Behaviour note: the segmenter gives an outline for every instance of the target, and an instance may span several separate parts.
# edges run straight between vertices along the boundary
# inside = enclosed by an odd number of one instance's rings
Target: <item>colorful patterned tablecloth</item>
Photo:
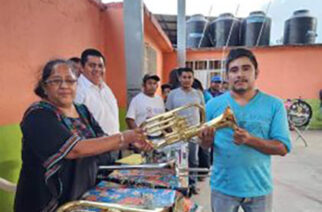
[[[92,201],[98,202],[113,203],[129,206],[137,208],[151,209],[160,208],[165,208],[165,211],[182,212],[194,212],[201,211],[201,207],[194,203],[190,198],[184,197],[181,193],[174,190],[166,189],[139,188],[110,188],[114,185],[111,182],[101,181],[95,188],[90,190],[84,194],[82,199]],[[100,210],[93,210],[96,211],[102,211]]]
[[[117,170],[113,171],[110,175],[106,177],[106,180],[122,184],[126,184],[130,186],[132,185],[139,186],[137,187],[143,186],[151,188],[157,188],[178,189],[182,189],[182,187],[179,178],[177,177],[172,169],[163,169],[161,170]]]
[[[175,202],[176,195],[176,191],[167,189],[162,189],[140,188],[112,188],[106,187],[106,182],[102,181],[96,187],[96,188],[91,190],[84,194],[83,199],[91,201],[102,202],[114,203],[122,205],[132,206],[136,208],[144,208],[148,209],[159,208],[169,208],[173,206]]]

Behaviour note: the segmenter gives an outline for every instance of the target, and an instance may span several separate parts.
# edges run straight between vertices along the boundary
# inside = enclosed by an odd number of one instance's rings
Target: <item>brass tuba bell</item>
[[[182,141],[187,141],[191,138],[197,135],[205,126],[216,128],[216,129],[225,127],[229,127],[235,129],[237,125],[236,119],[230,107],[227,107],[224,112],[224,113],[219,116],[208,122],[205,122],[205,111],[204,107],[198,104],[189,104],[158,115],[149,119],[142,123],[141,127],[144,129],[145,133],[146,141],[156,149],[157,149]],[[201,120],[199,125],[189,126],[187,118],[179,115],[181,111],[189,109],[195,107],[200,110]],[[159,135],[156,140],[155,135]]]

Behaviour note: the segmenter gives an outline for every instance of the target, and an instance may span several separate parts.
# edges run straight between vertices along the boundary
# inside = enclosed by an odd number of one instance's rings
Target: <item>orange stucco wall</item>
[[[300,96],[306,99],[317,99],[319,90],[322,89],[322,45],[314,45],[312,46],[280,46],[264,48],[258,48],[252,49],[258,59],[260,74],[257,82],[257,86],[264,91],[282,98],[297,98]],[[214,49],[204,49],[200,50],[187,50],[187,60],[222,59],[224,54],[223,54],[222,50]],[[176,65],[176,52],[172,53],[164,53],[164,59],[165,62],[163,70],[163,77],[167,82],[169,73]]]
[[[106,43],[105,47],[106,51],[107,63],[107,68],[108,66],[106,77],[107,84],[111,87],[118,101],[119,107],[126,107],[126,70],[125,58],[124,35],[123,7],[121,3],[113,3],[108,5],[104,17],[104,35]]]
[[[36,0],[23,1],[17,0],[10,0],[2,3],[0,9],[0,80],[0,125],[17,123],[21,120],[22,114],[28,105],[37,98],[33,93],[33,89],[37,78],[37,74],[46,61],[53,58],[66,58],[79,55],[84,48],[93,47],[104,51],[103,14],[100,10],[97,5],[88,0],[50,0],[46,1]]]
[[[96,4],[93,0],[30,0],[26,1],[12,0],[2,4],[0,8],[0,97],[0,126],[19,122],[27,106],[38,98],[32,92],[42,66],[50,59],[57,58],[68,58],[74,56],[79,56],[84,49],[91,47],[99,49],[105,55],[107,60],[106,81],[113,91],[118,101],[120,107],[125,108],[127,104],[126,99],[126,67],[125,60],[123,7],[122,3],[112,3],[104,6]],[[163,65],[163,56],[162,52],[172,50],[168,41],[164,41],[164,35],[160,32],[160,28],[149,12],[145,8],[144,17],[144,40],[157,51],[157,73],[162,77]]]

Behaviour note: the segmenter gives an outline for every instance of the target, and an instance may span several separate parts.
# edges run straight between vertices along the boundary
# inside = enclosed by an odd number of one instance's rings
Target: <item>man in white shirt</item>
[[[155,94],[158,87],[158,83],[161,79],[156,75],[152,75],[146,74],[143,79],[143,85],[142,83],[143,91],[141,92],[133,98],[129,106],[128,111],[126,117],[126,123],[130,129],[134,129],[142,124],[146,120],[154,116],[165,112],[165,108],[163,100],[160,96]]]
[[[75,101],[76,103],[85,104],[96,120],[99,124],[102,129],[106,134],[111,135],[119,132],[119,113],[118,108],[117,101],[114,95],[111,90],[104,81],[105,73],[105,58],[98,50],[94,49],[87,49],[83,51],[81,56],[82,72],[78,80],[77,91]]]

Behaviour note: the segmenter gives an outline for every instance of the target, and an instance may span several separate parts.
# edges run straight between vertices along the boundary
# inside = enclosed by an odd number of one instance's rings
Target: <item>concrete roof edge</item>
[[[106,4],[103,3],[99,0],[88,0],[88,1],[96,6],[102,11],[106,9]]]
[[[174,50],[172,44],[170,40],[166,34],[163,30],[159,23],[152,13],[148,10],[146,6],[144,4],[144,13],[151,21],[154,27],[160,35],[165,43],[166,47],[166,49],[163,49],[167,52],[172,52]]]
[[[123,2],[110,2],[112,3],[108,3],[104,4],[106,8],[107,9],[111,8],[116,9],[123,8]]]
[[[262,46],[253,47],[241,46],[230,46],[225,48],[225,49],[231,49],[241,47],[249,49],[262,49],[279,48],[313,48],[322,48],[322,43],[319,43],[315,44],[300,44],[284,45],[280,45]],[[187,48],[187,51],[220,51],[224,49],[224,48],[225,47],[203,47],[201,48]],[[176,49],[175,50],[176,52]]]

